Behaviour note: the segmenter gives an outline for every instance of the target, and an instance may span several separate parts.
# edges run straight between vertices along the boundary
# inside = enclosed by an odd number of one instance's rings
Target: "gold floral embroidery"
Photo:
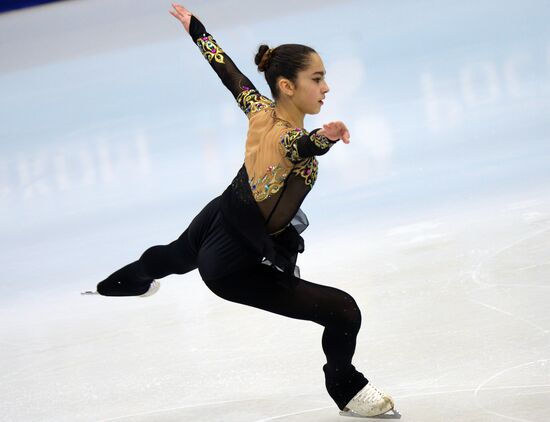
[[[281,151],[285,157],[286,157],[292,162],[297,162],[302,160],[298,152],[297,139],[304,135],[304,129],[296,128],[287,132],[281,137],[280,141]]]
[[[202,52],[204,56],[210,63],[213,59],[219,63],[224,64],[224,58],[223,54],[224,52],[220,46],[218,46],[216,42],[211,35],[206,36],[202,36],[198,38],[196,42]]]
[[[292,173],[300,176],[304,179],[304,183],[309,186],[313,186],[316,180],[318,171],[318,160],[314,157],[310,157],[295,165],[293,169],[292,168]]]
[[[328,148],[332,145],[331,144],[329,140],[326,136],[320,135],[316,132],[310,136],[310,138],[318,148],[324,149]]]
[[[254,180],[254,176],[248,180],[254,197],[257,202],[263,201],[279,191],[284,184],[285,181],[288,174],[285,168],[278,164],[279,165],[270,165],[267,169],[266,173],[261,177]]]
[[[268,98],[262,95],[257,91],[246,86],[243,86],[241,91],[237,97],[237,102],[239,106],[247,116],[252,113],[259,111],[268,107],[273,108],[274,106],[274,102]]]

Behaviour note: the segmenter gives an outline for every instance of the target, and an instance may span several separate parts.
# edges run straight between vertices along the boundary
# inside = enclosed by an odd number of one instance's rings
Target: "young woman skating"
[[[97,293],[107,296],[149,296],[159,289],[159,279],[171,274],[183,274],[198,268],[203,281],[213,293],[224,299],[293,318],[312,321],[324,326],[322,345],[327,361],[323,368],[327,391],[344,415],[376,416],[393,409],[393,399],[375,387],[351,364],[361,323],[361,313],[353,297],[341,290],[303,280],[296,265],[297,254],[304,252],[304,241],[301,234],[309,224],[300,206],[316,181],[318,170],[316,156],[325,154],[340,140],[348,144],[351,135],[342,121],[333,121],[311,131],[304,129],[304,115],[319,113],[329,89],[325,79],[325,69],[320,56],[312,48],[298,44],[283,44],[273,49],[261,44],[254,59],[259,71],[264,72],[274,101],[261,94],[208,32],[198,18],[181,5],[173,4],[171,14],[179,20],[212,68],[233,96],[248,120],[244,163],[227,189],[208,203],[178,238],[167,245],[157,245],[146,250],[139,259],[123,267],[98,284]]]

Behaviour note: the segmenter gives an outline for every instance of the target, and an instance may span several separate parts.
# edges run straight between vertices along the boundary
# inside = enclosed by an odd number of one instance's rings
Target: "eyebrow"
[[[316,71],[318,72],[314,72],[313,75],[319,74],[321,75],[325,75],[326,73],[326,71]]]

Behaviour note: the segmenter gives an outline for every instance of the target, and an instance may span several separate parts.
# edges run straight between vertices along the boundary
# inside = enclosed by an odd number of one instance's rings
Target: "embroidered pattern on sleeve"
[[[327,137],[323,135],[320,135],[316,132],[310,136],[310,138],[318,148],[324,149],[328,148],[332,145]]]
[[[266,172],[263,176],[256,179],[253,177],[248,180],[254,197],[257,202],[263,201],[279,191],[284,184],[285,181],[288,174],[285,168],[278,164],[276,165],[271,165],[268,167]]]
[[[211,35],[203,36],[197,39],[196,43],[201,50],[203,55],[210,63],[213,59],[219,63],[224,64],[224,58],[223,54],[224,52],[220,46],[216,42]]]
[[[317,178],[318,168],[318,160],[314,157],[310,157],[295,165],[293,169],[292,168],[292,173],[302,177],[304,179],[304,183],[312,188]]]
[[[238,95],[237,100],[238,105],[247,116],[263,109],[267,109],[269,107],[274,108],[274,102],[268,98],[262,95],[254,89],[252,89],[247,86],[243,86],[240,94]]]
[[[305,134],[301,128],[296,128],[283,134],[280,140],[280,147],[281,145],[283,155],[287,158],[292,162],[297,162],[302,159],[299,155],[296,140]]]

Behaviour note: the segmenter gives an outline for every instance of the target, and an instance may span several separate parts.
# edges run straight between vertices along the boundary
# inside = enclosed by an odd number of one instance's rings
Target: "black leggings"
[[[144,285],[142,293],[147,290],[150,281],[172,274],[183,274],[197,268],[208,288],[216,295],[227,300],[297,319],[312,321],[325,327],[322,337],[322,347],[328,361],[323,367],[327,391],[341,410],[369,381],[351,364],[361,323],[361,314],[357,304],[351,295],[339,289],[310,282],[303,279],[287,275],[270,266],[261,263],[261,258],[242,249],[221,226],[218,196],[204,207],[178,239],[167,245],[154,246],[146,250],[138,260],[120,269],[97,286],[100,293],[114,283],[138,286]],[[288,283],[288,277],[292,278],[292,283]]]

